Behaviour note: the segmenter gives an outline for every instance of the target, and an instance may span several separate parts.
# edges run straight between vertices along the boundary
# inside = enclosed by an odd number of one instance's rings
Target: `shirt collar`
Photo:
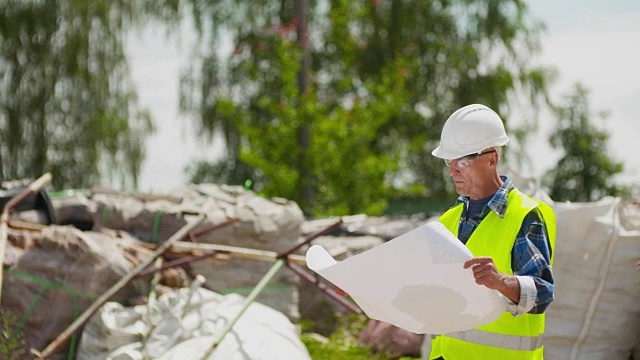
[[[493,196],[488,203],[487,206],[493,211],[502,219],[505,215],[508,203],[508,193],[515,188],[509,176],[501,175],[500,177],[504,183],[502,185]],[[469,198],[461,195],[457,199],[456,204],[465,203],[465,209],[469,202]]]

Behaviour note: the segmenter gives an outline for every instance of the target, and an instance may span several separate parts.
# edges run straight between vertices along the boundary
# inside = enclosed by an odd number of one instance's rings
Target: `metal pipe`
[[[320,236],[332,232],[342,224],[342,218],[339,221],[329,226],[323,230],[309,236],[299,244],[281,253],[276,256],[277,260],[271,268],[260,281],[245,300],[242,308],[239,312],[227,325],[216,339],[209,349],[201,359],[206,360],[214,352],[217,347],[223,340],[227,333],[229,332],[244,313],[249,306],[268,283],[284,265],[288,263],[293,252]]]
[[[295,273],[302,278],[307,281],[317,286],[318,288],[332,299],[347,309],[357,314],[362,314],[363,312],[358,306],[347,300],[343,296],[337,295],[335,291],[322,282],[321,282],[314,276],[305,271],[304,269],[297,265],[290,263],[285,264]]]
[[[175,267],[193,262],[215,256],[220,255],[217,251],[213,250],[201,255],[190,256],[170,261],[165,263],[160,266],[156,266],[150,267],[140,272],[140,273],[135,276],[139,277],[158,272],[166,269]]]
[[[339,303],[341,305],[357,314],[363,314],[362,310],[354,304],[346,300],[341,296],[337,294],[334,290],[330,289],[323,283],[319,281],[313,276],[308,273],[299,266],[288,261],[287,261],[286,265],[295,273],[299,276],[315,285],[332,299]],[[320,231],[307,237],[303,242],[288,250],[278,255],[278,258],[286,257],[287,259],[292,256],[290,254],[318,237],[332,232],[343,224],[343,220],[341,217],[340,220]],[[306,264],[305,260],[304,264]]]
[[[197,230],[195,230],[189,233],[189,238],[192,242],[197,243],[196,237],[206,233],[214,231],[232,224],[239,221],[239,219],[235,218],[229,218],[229,219],[222,223],[213,225],[208,225],[201,228]]]
[[[221,256],[215,249],[202,255],[195,255],[180,259],[168,262],[159,267],[151,267],[144,270],[135,276],[137,277],[143,276],[145,275],[170,268],[179,266],[185,264],[202,259],[218,255]],[[231,218],[226,221],[219,224],[206,226],[200,229],[191,231],[188,233],[188,237],[195,242],[195,237],[199,236],[199,235],[217,230],[232,224],[239,220],[236,218]]]
[[[3,276],[3,267],[5,255],[5,250],[8,237],[8,224],[11,210],[30,196],[36,193],[46,185],[51,182],[52,178],[51,173],[47,172],[31,184],[25,189],[7,202],[4,207],[0,219],[0,305],[1,303],[1,299]]]
[[[173,254],[184,253],[190,253],[196,251],[216,251],[221,254],[234,256],[234,257],[273,262],[285,258],[279,257],[278,253],[271,251],[237,247],[223,245],[185,242],[181,241],[175,243],[170,247],[169,252]],[[305,265],[306,261],[304,256],[292,254],[287,256],[287,261],[293,262]],[[143,246],[151,248],[148,243],[143,245]]]
[[[37,355],[38,360],[46,359],[57,352],[68,340],[72,335],[82,327],[99,308],[128,283],[139,273],[146,268],[160,256],[175,242],[183,238],[193,229],[197,226],[205,219],[205,215],[200,215],[191,222],[187,223],[181,228],[165,242],[157,248],[149,258],[139,264],[137,267],[122,278],[102,295],[81,315],[64,331],[57,337],[44,349],[40,352],[33,350],[31,351]]]
[[[232,328],[263,289],[282,267],[285,263],[284,259],[280,259],[273,264],[273,265],[251,292],[245,300],[241,309],[231,321],[227,323],[226,327],[222,331],[215,340],[209,349],[201,359],[204,360],[208,358],[213,353],[217,347],[223,340],[226,335]]]
[[[285,259],[289,263],[294,263],[306,265],[305,256],[291,253],[320,236],[324,235],[333,231],[342,224],[342,220],[335,223],[316,233],[311,235],[304,239],[302,243],[296,245],[292,248],[281,253],[277,253],[272,251],[237,247],[226,245],[203,243],[196,242],[194,236],[198,236],[204,233],[229,224],[239,220],[231,219],[224,223],[211,228],[205,227],[196,231],[188,233],[193,242],[186,242],[178,241],[173,244],[168,251],[174,253],[200,251],[216,251],[220,254],[230,255],[235,257],[274,262],[280,259]],[[155,245],[148,243],[144,243],[140,245],[142,246],[153,249]]]
[[[299,244],[295,246],[290,249],[283,252],[278,255],[279,258],[284,258],[291,254],[300,248],[306,245],[318,237],[332,232],[343,224],[342,218],[337,222],[314,234],[308,236]]]

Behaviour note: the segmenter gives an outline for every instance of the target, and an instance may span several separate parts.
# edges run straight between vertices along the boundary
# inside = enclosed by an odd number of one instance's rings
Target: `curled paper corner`
[[[307,250],[306,255],[306,260],[308,268],[315,272],[317,272],[336,264],[337,262],[322,246],[318,245],[313,245]]]

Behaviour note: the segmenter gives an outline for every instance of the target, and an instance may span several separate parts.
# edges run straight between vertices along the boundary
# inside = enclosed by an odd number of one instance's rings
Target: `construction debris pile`
[[[191,256],[191,262],[183,262],[180,267],[162,269],[159,264],[153,264],[162,274],[159,284],[180,288],[187,286],[200,274],[205,279],[201,286],[221,294],[239,292],[256,285],[272,264],[267,261],[255,261],[259,259],[274,261],[279,253],[294,246],[300,239],[303,216],[297,204],[281,199],[267,199],[238,187],[210,185],[198,185],[172,191],[170,197],[119,193],[101,190],[69,193],[62,197],[53,197],[51,201],[57,223],[67,225],[24,226],[39,222],[45,209],[14,212],[9,226],[4,278],[2,309],[15,317],[13,331],[24,334],[24,348],[40,350],[50,343],[101,295],[150,256],[174,234],[198,216],[204,216],[204,221],[189,232],[186,239],[180,239],[163,254],[164,260],[178,262],[186,256]],[[299,320],[297,279],[290,272],[280,271],[270,282],[271,291],[265,289],[256,300],[288,315],[287,323]],[[127,305],[146,302],[153,274],[153,266],[116,292],[109,300]],[[79,340],[77,333],[57,353],[48,358],[67,358]],[[228,248],[249,250],[246,258],[225,256]],[[211,244],[218,246],[215,250],[205,247]]]
[[[78,352],[78,359],[201,359],[206,358],[211,360],[282,359],[283,354],[292,359],[310,359],[307,350],[300,341],[297,329],[283,314],[257,302],[252,303],[233,327],[233,336],[229,336],[217,346],[210,357],[203,356],[217,340],[227,323],[241,311],[245,299],[237,294],[222,295],[201,288],[204,278],[199,276],[190,287],[163,294],[144,305],[126,307],[114,302],[106,303],[84,328]]]
[[[122,193],[102,189],[69,192],[48,198],[43,194],[29,205],[15,208],[8,220],[2,289],[2,331],[21,335],[22,343],[12,351],[28,360],[36,357],[30,350],[44,351],[47,359],[143,359],[200,358],[209,351],[211,359],[282,359],[310,359],[299,338],[297,323],[301,318],[313,320],[316,332],[327,333],[334,329],[335,312],[359,311],[356,305],[341,297],[332,298],[331,291],[314,276],[304,272],[304,253],[309,242],[322,245],[337,259],[351,257],[437,218],[437,214],[398,218],[359,216],[306,220],[297,204],[284,199],[267,199],[239,187],[205,184],[176,189],[168,196]],[[640,359],[640,203],[613,198],[582,204],[554,203],[530,180],[511,175],[516,185],[527,194],[549,202],[557,213],[558,228],[555,269],[556,301],[548,308],[545,341],[545,359]],[[419,355],[421,336],[372,320],[359,336],[360,342],[395,355]],[[97,305],[92,317],[82,321],[87,310]],[[5,204],[17,191],[4,192]],[[233,336],[224,336],[228,326],[233,326]],[[260,289],[255,302],[246,300],[256,293]],[[278,264],[288,267],[279,272]]]
[[[203,184],[176,189],[170,192],[171,197],[159,198],[132,197],[105,193],[97,193],[91,197],[90,212],[94,214],[94,226],[124,231],[147,243],[161,244],[187,223],[189,216],[195,214],[206,214],[205,221],[191,232],[190,241],[194,243],[225,245],[279,253],[294,246],[301,235],[300,226],[304,219],[302,212],[296,203],[283,199],[266,199],[240,187]],[[220,261],[195,261],[190,264],[191,274],[202,274],[206,279],[205,287],[218,292],[241,292],[256,285],[272,264],[268,262],[232,257]],[[289,272],[282,271],[270,282],[271,286],[261,294],[259,301],[284,313],[293,321],[298,321],[296,278]],[[231,220],[238,220],[229,225],[212,230],[215,226]],[[183,253],[191,253],[190,248]]]
[[[63,332],[79,314],[88,308],[94,300],[108,289],[133,268],[131,260],[137,255],[128,253],[128,245],[136,241],[128,237],[120,238],[94,232],[83,232],[72,227],[48,226],[37,232],[26,230],[10,230],[5,260],[4,281],[2,295],[2,311],[15,317],[13,332],[24,333],[25,349],[42,349],[59,334]],[[140,278],[133,281],[116,294],[110,301],[126,302],[130,299],[147,294],[149,290],[149,281]],[[78,336],[71,338],[71,343],[77,342]]]

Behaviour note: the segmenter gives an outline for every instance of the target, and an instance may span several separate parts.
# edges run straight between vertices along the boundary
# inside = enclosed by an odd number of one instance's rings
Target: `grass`
[[[15,324],[17,324],[17,317],[8,311],[0,310],[0,316],[2,327],[2,332],[0,335],[0,359],[9,360],[16,360],[21,358],[26,353],[24,345],[23,335],[21,329],[17,329]]]

